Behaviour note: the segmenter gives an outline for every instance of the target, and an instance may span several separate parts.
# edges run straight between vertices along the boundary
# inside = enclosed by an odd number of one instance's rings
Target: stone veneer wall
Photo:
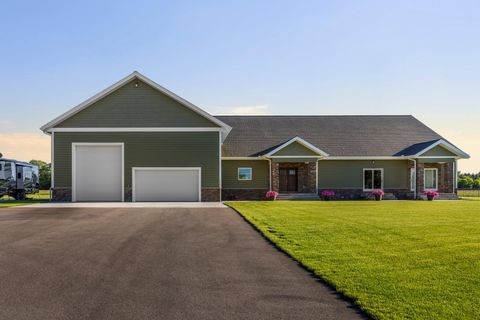
[[[223,201],[234,200],[265,200],[266,194],[268,190],[269,189],[222,189],[222,199]]]
[[[52,201],[61,202],[72,202],[72,193],[70,188],[53,188],[52,191]],[[201,202],[216,202],[220,201],[220,188],[201,188]],[[125,188],[124,201],[127,202],[132,202],[132,188]]]
[[[216,202],[221,201],[221,197],[220,190],[219,188],[202,188],[201,191],[201,201],[204,202]]]
[[[72,193],[70,188],[54,188],[50,191],[52,191],[52,201],[61,202],[71,202],[72,200]]]
[[[363,189],[319,189],[317,194],[321,195],[321,192],[325,190],[331,190],[335,192],[334,200],[365,200],[373,198],[370,192],[363,191]],[[409,190],[403,189],[383,189],[386,194],[392,193],[398,200],[408,200],[413,199],[414,193]]]
[[[297,168],[297,173],[298,183],[297,188],[299,193],[316,193],[316,161],[306,163],[288,162],[283,163],[277,162],[272,162],[272,170],[271,174],[272,180],[272,190],[279,192],[279,168]]]

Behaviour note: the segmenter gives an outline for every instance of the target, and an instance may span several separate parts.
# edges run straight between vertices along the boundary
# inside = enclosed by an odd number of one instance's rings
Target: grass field
[[[39,193],[35,194],[31,194],[27,195],[27,199],[22,201],[17,201],[13,198],[5,196],[0,198],[0,208],[5,207],[9,207],[26,205],[34,203],[43,202],[49,201],[50,195],[50,191],[48,190],[40,190]]]
[[[475,201],[393,202],[384,201],[332,202],[279,202],[233,202],[228,204],[238,211],[267,237],[291,256],[345,295],[353,299],[358,306],[372,317],[379,319],[480,319],[480,203]]]
[[[463,199],[465,198],[469,200],[476,200],[474,199],[480,200],[480,190],[458,190],[458,196],[462,198]]]

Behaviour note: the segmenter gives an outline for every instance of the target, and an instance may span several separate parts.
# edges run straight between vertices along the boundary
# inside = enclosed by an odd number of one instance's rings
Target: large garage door
[[[73,201],[123,201],[123,144],[117,143],[76,143],[72,144],[73,196]]]
[[[132,172],[133,178],[133,201],[149,201],[153,202],[158,201],[184,201],[188,202],[195,201],[200,201],[200,196],[201,172],[200,168],[133,168]]]

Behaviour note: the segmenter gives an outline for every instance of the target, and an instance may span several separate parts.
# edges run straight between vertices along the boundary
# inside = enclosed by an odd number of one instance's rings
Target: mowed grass
[[[267,237],[282,249],[344,295],[353,299],[358,306],[373,318],[382,319],[480,319],[480,201],[412,201],[304,202],[278,202],[232,202],[228,204],[238,211]]]
[[[462,197],[476,198],[480,198],[480,190],[458,190],[457,192],[459,197],[464,198]]]
[[[11,197],[6,196],[0,197],[0,208],[6,207],[21,206],[36,203],[49,201],[50,197],[50,191],[48,190],[40,190],[38,193],[34,194],[29,194],[27,195],[27,199],[25,200],[18,201]]]

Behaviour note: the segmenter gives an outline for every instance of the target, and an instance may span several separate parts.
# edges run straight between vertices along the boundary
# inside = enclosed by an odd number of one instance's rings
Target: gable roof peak
[[[184,106],[188,108],[221,127],[224,131],[223,138],[225,138],[232,129],[230,126],[198,107],[167,89],[135,70],[125,77],[78,105],[57,117],[40,128],[43,132],[47,133],[50,129],[88,107],[126,84],[136,78],[149,85],[156,90],[175,100]]]
[[[321,157],[327,157],[330,155],[307,141],[297,135],[292,138],[265,154],[264,156],[269,157],[273,156],[273,155],[279,151],[295,142],[300,144],[304,146],[306,148],[316,153]]]

